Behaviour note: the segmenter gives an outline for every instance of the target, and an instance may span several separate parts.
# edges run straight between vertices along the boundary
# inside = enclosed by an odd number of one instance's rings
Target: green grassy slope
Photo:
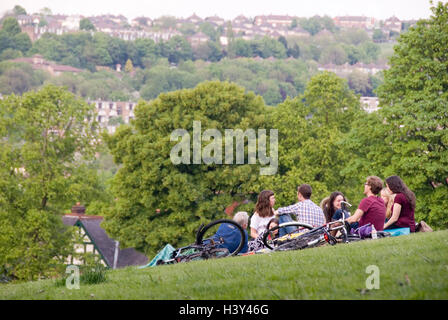
[[[280,252],[242,257],[235,257],[142,269],[132,267],[108,272],[106,282],[94,285],[81,285],[79,290],[70,290],[63,286],[57,286],[55,280],[48,280],[16,284],[0,285],[0,299],[7,299],[448,299],[448,230],[441,231],[331,246],[327,246],[299,251]],[[369,265],[376,265],[379,269],[380,289],[366,290],[366,279],[372,274],[365,271]]]

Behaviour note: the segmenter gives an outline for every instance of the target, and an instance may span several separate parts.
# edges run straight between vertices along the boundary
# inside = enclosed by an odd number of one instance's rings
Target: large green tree
[[[100,196],[95,188],[96,173],[88,170],[86,159],[94,157],[95,131],[95,122],[90,122],[85,119],[92,116],[92,107],[62,88],[49,85],[39,91],[25,93],[21,96],[9,95],[0,100],[0,157],[2,165],[0,169],[0,224],[2,228],[0,246],[0,273],[15,279],[33,279],[50,275],[63,265],[64,259],[70,252],[71,233],[62,227],[61,214],[77,201],[88,202]]]
[[[356,194],[353,188],[355,179],[345,177],[341,172],[348,162],[350,156],[341,148],[340,143],[348,133],[352,122],[362,114],[359,101],[349,88],[346,81],[338,77],[334,73],[324,72],[311,78],[307,85],[304,93],[294,99],[288,99],[271,112],[269,125],[279,130],[279,173],[274,176],[259,177],[259,188],[268,188],[276,191],[278,206],[288,205],[297,201],[296,192],[297,186],[303,183],[309,183],[313,188],[313,200],[318,203],[333,191],[339,190],[349,195],[352,201]]]
[[[353,155],[349,165],[344,169],[344,173],[350,176],[375,174],[385,178],[390,175],[399,175],[415,193],[417,198],[416,220],[424,219],[434,227],[446,228],[448,224],[446,212],[448,205],[448,64],[448,4],[439,3],[431,8],[433,15],[428,19],[418,21],[416,25],[400,36],[390,61],[390,69],[384,72],[384,82],[378,89],[381,110],[353,122],[352,131],[344,144],[348,153]]]
[[[226,217],[224,209],[236,199],[241,199],[253,191],[254,182],[260,173],[258,164],[248,164],[248,159],[242,164],[225,164],[224,159],[221,164],[208,164],[200,160],[200,164],[174,164],[170,156],[172,148],[180,142],[170,140],[172,132],[177,129],[186,129],[191,138],[188,148],[193,144],[193,121],[200,121],[203,134],[208,129],[217,129],[222,135],[223,144],[213,137],[202,142],[203,150],[211,144],[220,147],[224,158],[225,129],[257,129],[264,124],[264,105],[261,98],[251,93],[246,93],[243,88],[224,82],[205,82],[192,89],[186,89],[160,95],[157,99],[150,102],[141,101],[135,109],[135,120],[130,127],[120,127],[115,135],[108,137],[107,141],[115,160],[121,167],[114,178],[113,191],[117,200],[114,207],[106,215],[104,228],[125,247],[132,246],[151,255],[167,243],[177,246],[194,241],[194,232],[200,224],[218,218]],[[190,159],[194,158],[193,151]]]
[[[384,172],[388,174],[394,173],[402,176],[405,180],[417,194],[418,213],[420,218],[429,218],[435,225],[448,227],[448,219],[446,213],[448,206],[448,162],[448,3],[439,3],[431,7],[432,16],[428,19],[418,21],[416,26],[410,28],[408,32],[401,35],[394,49],[394,54],[390,60],[391,68],[384,73],[384,84],[379,87],[378,92],[382,108],[380,114],[384,121],[385,143],[390,145],[390,161]]]

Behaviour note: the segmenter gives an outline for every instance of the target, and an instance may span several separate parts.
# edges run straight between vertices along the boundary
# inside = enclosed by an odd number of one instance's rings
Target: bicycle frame
[[[332,235],[334,233],[341,232],[342,242],[349,243],[349,237],[347,229],[346,229],[345,212],[348,212],[347,208],[352,206],[348,202],[342,201],[342,207],[343,213],[341,219],[327,223],[321,226],[314,228],[310,225],[300,223],[290,222],[281,224],[278,226],[273,228],[272,231],[284,227],[300,224],[311,231],[294,236],[291,234],[281,237],[286,238],[281,240],[291,240],[278,246],[277,248],[283,247],[284,248],[291,247],[295,245],[300,249],[317,245],[321,242],[325,241],[333,245],[337,243],[340,238]],[[265,241],[265,245],[269,248],[276,250],[278,249],[270,247]],[[307,240],[311,237],[310,241]]]

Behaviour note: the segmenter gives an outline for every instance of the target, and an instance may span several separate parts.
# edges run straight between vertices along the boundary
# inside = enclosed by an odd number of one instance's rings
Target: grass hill
[[[327,246],[299,251],[279,252],[241,257],[235,257],[142,269],[133,267],[107,271],[107,281],[93,285],[80,284],[80,289],[68,289],[54,280],[44,280],[33,282],[0,285],[0,299],[162,299],[166,300],[181,299],[355,299],[448,299],[448,230],[429,233],[422,233],[398,237]],[[366,289],[366,280],[372,273],[365,270],[371,265],[377,266],[380,273],[380,289]]]

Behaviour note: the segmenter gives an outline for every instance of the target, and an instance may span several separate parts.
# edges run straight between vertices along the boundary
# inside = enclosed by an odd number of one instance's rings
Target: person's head
[[[392,206],[394,201],[393,199],[393,195],[390,190],[386,187],[381,190],[380,195],[384,202],[386,207],[386,218],[389,220],[392,214]]]
[[[386,179],[386,185],[389,190],[394,194],[403,193],[406,197],[412,208],[413,209],[415,209],[416,200],[415,195],[407,186],[402,179],[398,176],[391,176],[387,178]]]
[[[301,201],[306,200],[311,198],[312,193],[312,189],[310,185],[306,184],[303,184],[298,187],[297,192],[298,200]]]
[[[238,212],[234,215],[233,220],[239,224],[243,229],[247,229],[249,217],[247,212],[243,211],[239,211],[241,212]]]
[[[273,206],[275,203],[275,196],[273,191],[269,190],[264,190],[258,195],[258,199],[255,207],[255,211],[257,212],[260,217],[268,217],[273,215]]]
[[[327,222],[331,222],[333,216],[335,212],[339,209],[341,209],[341,202],[346,200],[345,196],[340,192],[339,191],[335,191],[328,197],[324,199],[321,203],[324,202],[322,206],[321,207],[324,213]],[[325,201],[324,203],[325,199],[329,199]]]
[[[364,194],[366,194],[366,195],[370,192],[374,195],[378,195],[383,187],[383,182],[379,177],[375,176],[369,176],[368,178],[367,176],[366,182],[364,185]]]

